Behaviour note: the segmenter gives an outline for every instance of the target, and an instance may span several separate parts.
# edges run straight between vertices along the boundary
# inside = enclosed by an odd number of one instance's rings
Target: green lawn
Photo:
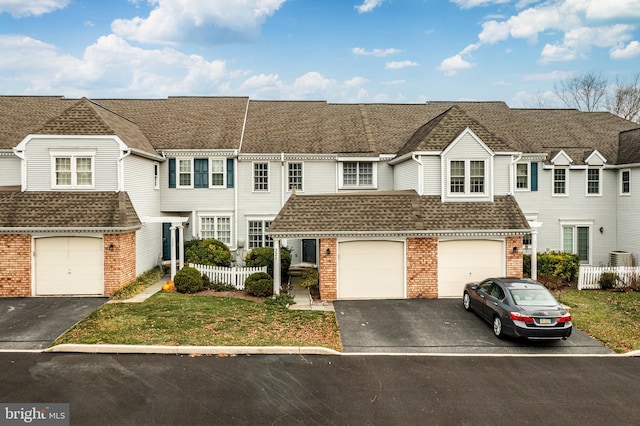
[[[563,290],[556,295],[558,300],[571,308],[572,320],[575,326],[600,341],[608,347],[619,353],[635,350],[640,350],[640,292],[621,293],[596,290]]]
[[[341,345],[334,312],[299,311],[236,298],[188,295],[160,292],[142,303],[117,303],[104,305],[57,340],[54,344],[72,343],[93,344],[231,346],[321,346],[341,351]]]

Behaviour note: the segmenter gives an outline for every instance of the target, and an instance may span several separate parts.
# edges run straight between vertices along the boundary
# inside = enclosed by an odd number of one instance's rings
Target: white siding
[[[422,157],[422,162],[424,166],[424,195],[441,195],[442,189],[442,180],[443,178],[441,168],[441,161],[439,156],[434,156],[430,157]]]
[[[141,219],[145,216],[153,217],[160,216],[160,191],[154,189],[154,161],[130,154],[124,161],[125,173],[125,189],[132,201],[138,215]],[[136,274],[138,275],[156,266],[162,255],[162,225],[158,223],[143,223],[142,228],[136,232]]]
[[[49,149],[70,150],[95,150],[94,178],[95,186],[93,190],[98,191],[116,191],[118,187],[118,177],[117,166],[121,151],[115,139],[95,139],[89,137],[68,139],[60,138],[39,138],[31,140],[26,146],[25,155],[27,159],[27,191],[48,191],[52,189],[51,174],[52,163]]]
[[[640,168],[634,168],[630,170],[630,191],[629,195],[621,195],[618,197],[617,222],[617,242],[614,250],[630,252],[634,255],[634,265],[640,265],[640,234],[636,231],[640,230],[640,200]],[[620,191],[619,175],[617,176],[618,182],[617,190],[619,195]]]
[[[394,183],[393,168],[389,165],[387,161],[379,161],[377,166],[378,170],[378,190],[385,191],[394,190]]]
[[[413,160],[408,160],[394,166],[394,171],[395,185],[394,189],[401,190],[413,189],[418,191],[419,187],[418,183],[419,175],[419,166],[417,162]]]
[[[510,178],[511,158],[510,156],[494,156],[494,170],[492,171],[494,187],[494,195],[505,195],[511,192]]]
[[[18,157],[12,156],[4,157],[6,156],[0,156],[0,186],[17,186],[21,185],[21,161]]]

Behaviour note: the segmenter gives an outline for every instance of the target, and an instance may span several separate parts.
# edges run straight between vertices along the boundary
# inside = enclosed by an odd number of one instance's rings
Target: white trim
[[[564,252],[564,227],[572,227],[573,231],[572,254],[578,254],[577,227],[584,227],[588,228],[589,238],[589,249],[587,262],[585,263],[580,262],[581,265],[591,265],[593,258],[593,236],[594,220],[559,220],[560,228],[560,250]]]
[[[347,190],[354,189],[358,190],[369,189],[378,189],[378,161],[370,158],[360,158],[354,157],[338,161],[338,188]],[[356,177],[357,183],[348,185],[344,184],[344,163],[356,163],[357,172]],[[360,163],[371,163],[372,169],[372,184],[368,185],[359,184],[360,178]]]
[[[270,177],[271,173],[271,165],[270,161],[252,161],[251,176],[251,187],[253,193],[267,193],[271,192],[271,181]],[[257,164],[267,164],[266,173],[267,173],[266,180],[267,189],[256,189],[256,168],[255,168]]]
[[[531,192],[531,162],[525,162],[521,161],[515,163],[514,170],[514,190],[517,192]],[[518,165],[526,165],[526,188],[518,188]]]
[[[304,185],[305,179],[304,174],[305,166],[303,161],[291,161],[291,160],[286,162],[285,168],[285,172],[286,192],[292,192],[289,184],[290,182],[290,173],[289,166],[292,164],[300,164],[301,168],[300,169],[301,177],[300,175],[301,183],[301,189],[296,188],[296,192],[304,192]]]
[[[627,169],[621,169],[619,172],[619,195],[624,197],[632,195],[631,194],[631,179],[632,173],[630,168],[625,168]],[[624,182],[623,179],[623,175],[625,172],[628,173],[628,179],[629,189],[628,193],[623,191],[623,186]]]
[[[227,170],[227,158],[219,157],[208,157],[208,174],[209,188],[214,189],[226,189],[227,183],[227,176],[226,178]],[[222,175],[223,179],[221,185],[213,185],[213,161],[222,161]]]
[[[569,167],[563,166],[555,167],[555,165],[552,169],[551,184],[551,197],[569,197]],[[565,170],[565,193],[555,193],[555,170]]]
[[[446,194],[447,198],[482,198],[491,197],[490,184],[490,178],[489,171],[491,158],[478,159],[470,158],[463,159],[461,158],[446,158],[446,174],[445,178],[446,190]],[[464,188],[463,192],[451,192],[451,161],[464,162]],[[484,165],[483,188],[483,192],[471,192],[471,162],[482,162]]]
[[[154,190],[159,190],[160,188],[160,163],[156,161],[153,162],[154,172]]]
[[[176,189],[194,189],[194,158],[176,157]],[[180,180],[180,174],[188,174],[186,173],[181,173],[180,168],[180,162],[185,161],[190,163],[190,185],[181,185]]]
[[[585,197],[602,197],[603,183],[604,175],[602,165],[597,167],[588,167],[585,171]],[[598,170],[598,193],[589,193],[589,170]]]
[[[96,149],[91,149],[87,150],[86,148],[76,150],[72,149],[61,149],[49,148],[50,162],[50,168],[51,178],[50,185],[51,189],[76,189],[80,190],[95,189],[95,169]],[[70,165],[70,184],[58,184],[57,181],[56,159],[69,159]],[[78,179],[77,160],[83,158],[89,158],[91,161],[90,168],[91,180],[91,184],[78,184]]]
[[[229,219],[229,242],[224,242],[228,247],[233,247],[234,241],[234,218],[233,212],[229,211],[221,212],[214,212],[200,211],[197,213],[198,221],[198,230],[197,237],[202,239],[209,238],[213,238],[222,241],[219,237],[219,233],[217,219],[224,218]],[[214,218],[214,227],[213,231],[214,235],[205,237],[202,234],[202,218]]]

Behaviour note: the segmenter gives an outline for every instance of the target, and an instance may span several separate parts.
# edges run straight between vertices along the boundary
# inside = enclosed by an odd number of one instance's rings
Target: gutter
[[[0,233],[22,234],[38,232],[47,233],[75,233],[79,232],[96,233],[123,233],[138,230],[142,228],[142,224],[137,225],[126,227],[95,227],[91,228],[83,227],[62,227],[58,228],[54,227],[48,227],[44,228],[40,227],[0,227]]]
[[[339,237],[429,237],[452,236],[498,236],[521,235],[531,232],[531,228],[523,228],[521,229],[483,230],[467,230],[413,231],[379,231],[371,232],[337,231],[311,231],[282,233],[277,231],[273,232],[266,231],[265,234],[278,239],[306,237],[324,238]]]
[[[517,157],[513,158],[510,164],[509,171],[509,195],[511,195],[515,194],[514,181],[514,164],[515,164],[522,159],[522,153],[519,153]]]
[[[412,154],[411,159],[418,163],[418,195],[421,196],[424,194],[424,165],[421,159],[416,153]]]

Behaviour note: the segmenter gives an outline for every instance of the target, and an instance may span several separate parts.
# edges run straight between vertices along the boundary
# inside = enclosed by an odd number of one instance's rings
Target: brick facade
[[[136,243],[135,232],[131,232],[124,234],[105,234],[103,238],[104,256],[104,295],[109,296],[115,291],[130,282],[136,279]]]
[[[24,297],[32,295],[31,261],[32,257],[32,240],[30,235],[20,234],[2,234],[0,238],[0,296],[11,297]]]
[[[319,256],[320,260],[319,270],[320,292],[320,296],[322,300],[333,300],[337,299],[337,238],[325,238],[320,240],[319,248],[320,248]],[[327,254],[327,249],[330,249],[330,254]]]
[[[506,237],[506,274],[508,277],[523,278],[523,249],[522,251],[523,241],[522,236]],[[513,251],[515,247],[517,250]]]
[[[438,298],[438,238],[407,238],[406,247],[406,270],[407,292],[407,298]]]

